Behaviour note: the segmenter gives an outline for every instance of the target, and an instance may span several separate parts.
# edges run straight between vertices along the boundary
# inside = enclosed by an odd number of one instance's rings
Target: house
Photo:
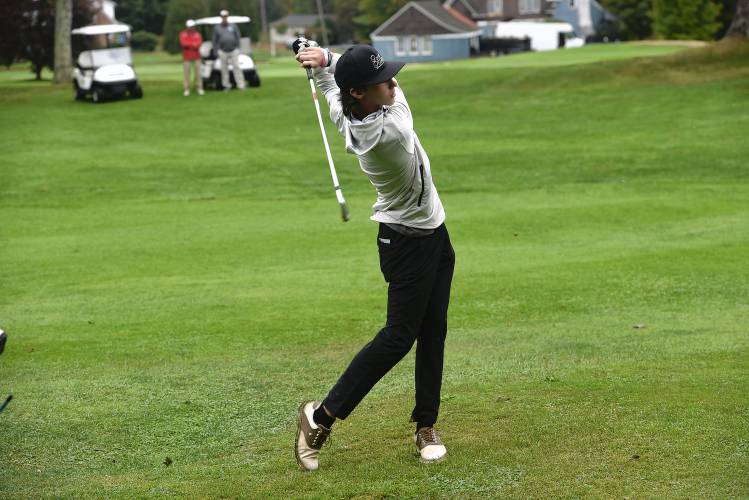
[[[444,7],[435,0],[411,1],[405,5],[373,32],[370,36],[374,46],[386,60],[394,60],[406,62],[431,61],[468,58],[473,53],[478,52],[480,30],[472,20],[454,9]]]
[[[544,21],[551,16],[557,1],[543,0],[446,0],[443,5],[447,8],[452,8],[474,21],[505,21],[518,20],[529,21],[533,20]]]
[[[319,21],[319,16],[311,14],[291,14],[276,20],[270,23],[270,48],[272,57],[276,55],[276,45],[279,44],[283,47],[290,47],[292,42],[299,36],[308,36],[314,27]]]
[[[616,20],[615,16],[607,11],[595,0],[560,0],[555,7],[553,13],[554,17],[559,20],[565,22],[570,23],[579,37],[586,38],[593,37],[604,29],[609,24]]]

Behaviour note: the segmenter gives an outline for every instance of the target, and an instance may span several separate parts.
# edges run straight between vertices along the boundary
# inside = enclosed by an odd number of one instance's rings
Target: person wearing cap
[[[317,470],[320,451],[336,418],[345,419],[378,381],[416,345],[415,368],[415,405],[411,413],[411,421],[416,423],[416,431],[413,437],[423,462],[434,462],[445,458],[447,451],[435,428],[439,409],[448,308],[455,256],[445,224],[445,213],[433,181],[429,159],[415,131],[412,112],[395,78],[403,63],[387,61],[370,45],[355,45],[340,56],[320,47],[309,47],[298,52],[297,59],[303,66],[313,68],[319,89],[324,93],[330,109],[330,117],[344,138],[347,152],[357,156],[361,168],[378,193],[371,220],[379,223],[377,241],[381,272],[388,283],[387,316],[385,326],[353,359],[323,400],[303,402],[298,409],[295,452],[298,463],[303,470]]]
[[[180,44],[182,48],[183,64],[183,96],[190,96],[190,73],[192,69],[196,90],[199,95],[204,95],[202,79],[200,72],[200,55],[199,50],[202,43],[202,38],[199,32],[195,28],[195,21],[191,19],[186,21],[186,28],[181,31],[179,35]]]
[[[229,65],[231,63],[237,88],[245,90],[245,82],[243,73],[240,68],[238,59],[239,55],[240,33],[238,27],[234,24],[228,22],[229,11],[225,10],[220,10],[221,23],[215,26],[213,36],[212,43],[217,52],[221,62],[221,76],[223,89],[228,92],[231,88],[229,73]]]

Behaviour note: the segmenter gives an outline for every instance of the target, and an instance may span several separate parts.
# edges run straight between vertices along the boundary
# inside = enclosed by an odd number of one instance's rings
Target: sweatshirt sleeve
[[[334,76],[335,68],[340,55],[333,52],[333,61],[329,67],[319,67],[314,69],[313,73],[316,79],[317,85],[325,97],[330,111],[330,118],[336,126],[340,134],[345,136],[345,128],[346,118],[344,115],[340,100],[340,91],[335,81]]]

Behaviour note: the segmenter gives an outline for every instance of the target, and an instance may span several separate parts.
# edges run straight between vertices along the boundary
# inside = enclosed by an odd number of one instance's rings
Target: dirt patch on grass
[[[644,40],[642,41],[625,42],[631,45],[639,45],[662,46],[684,46],[692,48],[705,47],[710,43],[705,41],[693,40]]]

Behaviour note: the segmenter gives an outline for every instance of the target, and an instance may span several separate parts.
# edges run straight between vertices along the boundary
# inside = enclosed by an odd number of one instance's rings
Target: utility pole
[[[317,0],[318,13],[322,29],[323,43],[324,48],[329,46],[328,33],[325,21],[323,9],[322,4],[322,0]]]
[[[266,0],[260,0],[261,27],[261,31],[268,36],[268,40],[270,43],[270,34],[268,30],[267,15],[266,4]]]

